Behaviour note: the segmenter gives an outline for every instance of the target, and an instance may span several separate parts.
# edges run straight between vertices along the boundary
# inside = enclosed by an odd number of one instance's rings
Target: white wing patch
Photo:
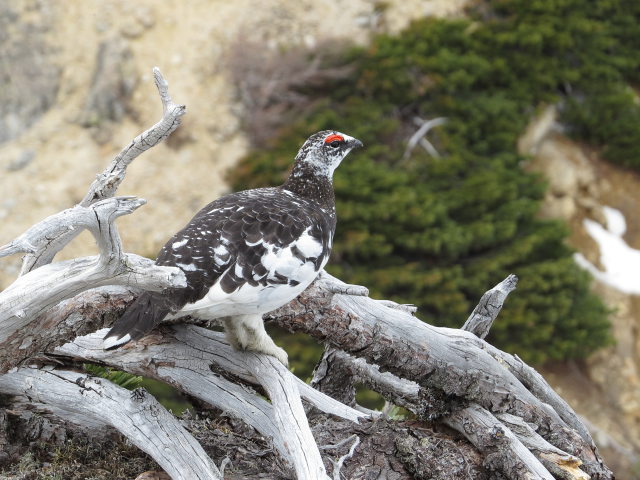
[[[224,243],[228,243],[225,238],[221,238],[222,243],[220,244],[212,250],[214,255],[213,258],[215,264],[219,266],[224,265],[229,262],[229,257],[227,256],[229,252],[227,248]],[[225,256],[227,258],[221,258]]]
[[[180,268],[185,271],[196,271],[197,269],[197,268],[194,264],[190,264],[176,263],[176,267],[177,266]]]
[[[266,252],[261,258],[261,262],[268,271],[272,271],[273,268],[278,259],[278,257],[274,251],[274,246],[269,244],[265,244]]]
[[[120,345],[122,345],[130,341],[132,339],[131,338],[130,334],[127,334],[122,337],[118,338],[119,337],[112,337],[106,338],[103,342],[103,348],[106,349],[110,349]]]
[[[293,255],[291,247],[287,248],[277,249],[270,245],[268,247],[268,253],[263,256],[263,259],[268,256],[269,265],[263,261],[264,264],[268,271],[268,278],[275,278],[276,273],[297,281],[298,271],[304,263]]]
[[[174,250],[179,248],[183,246],[187,243],[189,239],[187,238],[184,239],[179,241],[174,242],[172,245],[172,247]]]
[[[270,244],[265,244],[266,252],[261,258],[261,262],[267,270],[267,277],[273,280],[276,276],[276,273],[283,275],[291,279],[298,281],[298,271],[303,265],[303,261],[293,255],[291,247],[285,248],[279,248]]]
[[[316,258],[322,254],[323,248],[321,243],[316,239],[309,234],[311,227],[308,227],[303,233],[300,237],[295,243],[294,246],[298,248],[303,255],[308,258]]]
[[[235,265],[234,272],[235,276],[239,278],[242,278],[243,272],[243,267],[240,265],[236,263]]]
[[[266,245],[267,251],[261,259],[269,278],[275,278],[276,272],[300,283],[296,285],[282,284],[262,286],[262,285],[253,286],[248,283],[243,284],[240,288],[230,293],[224,292],[221,287],[219,281],[214,284],[203,298],[191,304],[185,305],[181,311],[175,314],[172,318],[187,314],[195,315],[204,319],[210,319],[243,314],[262,314],[273,310],[292,300],[308,287],[318,274],[313,262],[304,262],[292,254],[291,248],[278,248],[272,245]],[[321,269],[326,264],[328,257],[323,259]],[[241,273],[236,266],[228,268],[234,268],[234,273]],[[230,270],[228,269],[219,277],[221,278]],[[257,281],[261,277],[253,277]],[[306,246],[311,249],[310,245]]]

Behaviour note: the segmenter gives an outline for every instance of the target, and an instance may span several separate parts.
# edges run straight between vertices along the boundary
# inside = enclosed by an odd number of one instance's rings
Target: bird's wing
[[[290,279],[281,264],[269,261],[281,249],[290,249],[292,255],[303,262],[314,262],[317,272],[328,254],[335,224],[335,217],[328,215],[304,200],[290,196],[277,189],[259,189],[225,196],[204,207],[186,226],[172,237],[161,250],[156,261],[158,265],[181,267],[187,279],[187,287],[158,293],[144,292],[116,322],[105,338],[114,340],[105,348],[114,348],[131,340],[139,339],[164,319],[167,314],[203,298],[215,282],[219,282],[224,293],[231,293],[246,284],[267,286],[288,283]]]

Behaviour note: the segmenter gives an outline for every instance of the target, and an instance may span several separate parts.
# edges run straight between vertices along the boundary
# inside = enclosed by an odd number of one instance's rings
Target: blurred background
[[[460,327],[482,294],[512,272],[521,277],[518,289],[511,295],[488,340],[534,365],[588,423],[609,465],[622,478],[640,478],[640,336],[640,218],[636,212],[640,197],[640,3],[635,0],[449,0],[329,1],[256,0],[171,2],[108,0],[20,1],[0,2],[0,245],[9,242],[38,220],[80,202],[92,180],[132,138],[161,118],[161,107],[150,72],[160,66],[175,101],[188,105],[183,125],[164,143],[134,161],[118,193],[146,197],[148,205],[118,222],[126,250],[153,258],[170,235],[183,226],[199,208],[228,190],[280,184],[301,143],[314,131],[333,128],[363,140],[366,148],[350,155],[335,174],[339,226],[329,271],[347,282],[367,285],[374,296],[419,305],[419,317],[432,324]],[[295,373],[308,380],[322,348],[306,337],[274,332],[289,353]],[[59,257],[68,258],[97,252],[91,236],[82,234]],[[0,288],[7,287],[19,272],[19,256],[0,261]],[[362,392],[363,401],[375,405],[377,400]]]

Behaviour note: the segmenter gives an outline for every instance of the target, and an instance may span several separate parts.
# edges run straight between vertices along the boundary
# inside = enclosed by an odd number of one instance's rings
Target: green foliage
[[[572,132],[575,136],[603,146],[602,155],[607,159],[624,166],[636,169],[640,169],[640,108],[635,102],[635,93],[627,86],[617,85],[601,92],[595,91],[585,99],[577,102],[574,98],[569,99],[564,117],[573,127]]]
[[[144,388],[152,395],[166,408],[170,410],[176,415],[180,415],[186,410],[192,407],[190,403],[186,401],[183,395],[177,390],[168,384],[152,379],[134,375],[127,372],[111,369],[113,368],[92,364],[83,364],[83,369],[92,375],[107,379],[113,383],[127,389],[132,390],[140,387]]]
[[[502,0],[496,3],[496,10],[503,16],[495,23],[507,43],[488,44],[489,48],[513,45],[513,50],[501,49],[500,54],[517,61],[522,87],[530,90],[536,101],[551,93],[550,99],[562,99],[566,108],[562,111],[562,120],[569,128],[570,133],[579,139],[603,148],[602,155],[612,162],[636,169],[640,168],[640,106],[637,100],[637,94],[630,86],[637,87],[640,80],[640,2],[633,0],[607,0],[595,2],[584,0],[529,1],[525,0]],[[527,73],[526,68],[531,68],[532,74]]]
[[[289,334],[283,329],[271,325],[267,325],[268,334],[277,339],[279,343],[286,341],[286,349],[289,356],[289,367],[292,372],[305,381],[310,382],[313,374],[313,369],[320,359],[322,355],[322,351],[318,347],[317,342],[310,336],[300,333]]]
[[[610,341],[606,308],[589,290],[589,277],[572,262],[572,252],[564,243],[568,231],[560,222],[544,221],[536,217],[546,186],[540,178],[519,168],[524,159],[516,151],[517,140],[539,105],[552,101],[564,105],[563,119],[577,136],[602,147],[612,160],[640,166],[640,155],[633,156],[640,117],[626,82],[637,80],[639,73],[637,47],[640,30],[626,15],[639,17],[640,9],[631,0],[612,0],[593,6],[585,0],[501,0],[479,9],[472,20],[423,19],[412,24],[398,36],[379,35],[368,48],[346,51],[344,61],[353,64],[353,74],[322,89],[322,97],[296,122],[284,129],[270,149],[251,153],[230,176],[236,189],[280,183],[299,144],[309,133],[322,129],[339,129],[362,140],[367,148],[351,155],[335,173],[335,186],[339,219],[330,271],[348,282],[367,285],[374,295],[418,305],[421,318],[430,323],[459,327],[483,293],[512,272],[522,279],[494,328],[490,341],[533,362],[583,356]],[[444,157],[434,159],[417,147],[408,159],[401,159],[416,116],[425,119],[444,116],[448,123],[429,134],[430,139]],[[602,119],[609,124],[599,131]]]
[[[143,378],[141,384],[141,385],[146,391],[157,399],[165,408],[169,410],[175,415],[179,416],[189,409],[193,410],[193,406],[187,400],[181,392],[169,384],[149,378]]]
[[[83,364],[83,368],[92,375],[104,378],[115,384],[127,389],[133,390],[141,386],[143,381],[143,377],[134,375],[126,372],[112,369],[108,367],[92,364]]]

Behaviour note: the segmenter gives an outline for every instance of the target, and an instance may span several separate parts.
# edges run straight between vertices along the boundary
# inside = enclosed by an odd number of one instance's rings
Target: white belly
[[[237,290],[230,293],[224,293],[218,281],[214,284],[206,295],[201,299],[184,307],[172,317],[176,318],[180,316],[190,315],[207,320],[236,315],[257,314],[263,314],[276,309],[294,299],[308,287],[318,275],[312,262],[306,262],[297,268],[292,278],[300,283],[294,286],[283,284],[261,286],[263,285],[252,286],[246,283]]]

